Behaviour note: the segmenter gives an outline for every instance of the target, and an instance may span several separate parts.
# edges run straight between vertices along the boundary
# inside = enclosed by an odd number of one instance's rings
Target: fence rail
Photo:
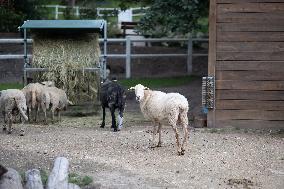
[[[54,9],[54,19],[58,19],[59,17],[59,15],[63,15],[65,13],[59,9],[65,9],[70,8],[74,10],[75,11],[73,14],[78,17],[82,14],[80,10],[85,9],[91,9],[87,7],[73,6],[74,7],[59,5],[45,5],[41,7],[51,8]],[[114,12],[118,12],[122,10],[119,8],[107,8],[97,7],[99,8],[95,8],[96,12],[99,17],[101,17],[106,16],[101,12],[109,12],[107,15],[112,16],[117,16],[117,14],[114,14]],[[129,8],[132,12],[136,12],[138,13],[132,13],[132,17],[139,16],[141,16],[145,14],[146,13],[141,12],[137,12],[138,11],[142,11],[148,8],[149,7],[145,7],[143,8]]]
[[[125,74],[126,79],[131,77],[131,59],[134,58],[142,58],[163,57],[187,57],[187,73],[190,74],[192,73],[192,57],[197,56],[208,56],[208,53],[193,53],[193,42],[197,41],[202,42],[208,42],[208,38],[179,38],[175,39],[169,38],[158,38],[136,39],[132,39],[129,37],[124,38],[126,39],[117,38],[113,38],[107,39],[108,44],[109,43],[126,43],[126,53],[124,54],[106,54],[107,58],[124,58],[125,60],[126,76]],[[187,53],[182,53],[178,54],[174,53],[166,54],[132,54],[131,51],[131,47],[133,42],[187,42]],[[0,55],[0,60],[7,59],[23,59],[25,55],[21,54],[6,54],[4,55]],[[0,39],[0,44],[9,44],[13,43],[18,44],[22,44],[24,43],[24,39]],[[31,68],[30,67],[28,71],[49,71],[45,69],[38,70]],[[27,40],[28,44],[33,42],[32,38]],[[28,58],[30,58],[33,56],[31,54],[27,54]],[[102,43],[104,39],[99,39],[99,42]]]

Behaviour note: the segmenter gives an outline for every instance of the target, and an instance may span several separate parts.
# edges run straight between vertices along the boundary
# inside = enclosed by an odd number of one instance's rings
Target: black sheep
[[[104,128],[105,124],[105,108],[109,108],[111,113],[112,119],[112,126],[110,127],[114,128],[114,132],[118,131],[122,128],[123,114],[125,105],[126,97],[126,92],[124,88],[119,84],[115,81],[106,80],[101,86],[100,96],[102,109],[103,109],[103,120],[101,124],[101,128]],[[119,113],[119,127],[116,125],[115,110],[116,109],[118,109]]]

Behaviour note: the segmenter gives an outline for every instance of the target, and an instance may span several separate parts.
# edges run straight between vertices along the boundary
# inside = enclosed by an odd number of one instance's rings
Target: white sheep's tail
[[[34,110],[36,103],[36,92],[33,90],[31,91],[32,95],[32,107]]]
[[[15,100],[17,107],[20,112],[20,113],[25,120],[28,121],[28,117],[27,116],[23,110],[23,109],[20,104],[19,99],[18,101],[15,97]]]

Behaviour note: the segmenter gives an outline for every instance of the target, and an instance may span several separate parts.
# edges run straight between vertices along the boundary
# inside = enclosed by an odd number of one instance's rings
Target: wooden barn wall
[[[284,128],[284,0],[212,0],[210,7],[211,11],[210,16],[214,16],[210,20],[210,43],[209,58],[209,74],[216,76],[216,109],[208,115],[208,119],[209,126],[223,127],[232,126],[250,128]]]

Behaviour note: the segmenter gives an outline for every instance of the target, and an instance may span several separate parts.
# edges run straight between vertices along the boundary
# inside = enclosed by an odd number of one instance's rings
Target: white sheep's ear
[[[127,90],[131,91],[135,90],[135,87],[131,87]]]

